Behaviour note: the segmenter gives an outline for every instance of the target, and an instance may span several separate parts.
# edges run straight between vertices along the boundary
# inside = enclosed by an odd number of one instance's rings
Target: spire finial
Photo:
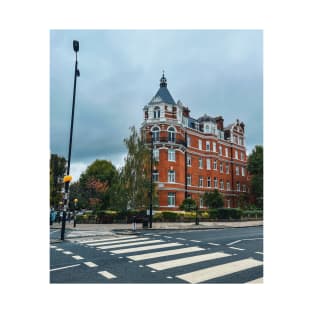
[[[163,74],[160,80],[160,87],[167,87],[167,81],[164,75],[164,69],[162,72]]]

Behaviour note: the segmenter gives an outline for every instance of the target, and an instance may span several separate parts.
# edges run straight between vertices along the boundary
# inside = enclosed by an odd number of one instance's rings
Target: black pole
[[[75,100],[76,96],[76,80],[78,75],[79,77],[79,72],[77,68],[77,59],[78,43],[77,41],[73,41],[73,45],[75,53],[76,59],[75,63],[74,80],[73,96],[72,107],[71,123],[70,132],[69,149],[68,154],[68,158],[67,175],[69,175],[70,171],[71,154],[72,144],[73,125],[74,121]],[[66,218],[66,215],[67,209],[69,205],[69,181],[65,183],[65,187],[64,204],[62,220],[61,236],[61,240],[64,240]]]
[[[150,226],[148,227],[152,228],[152,199],[153,193],[152,195],[153,187],[152,189],[153,185],[153,134],[151,131],[151,158],[150,171],[151,175],[150,188],[150,207],[149,222]]]
[[[186,200],[188,196],[187,185],[188,185],[187,182],[187,174],[188,176],[187,169],[187,155],[188,157],[187,148],[187,130],[185,130],[185,198]]]

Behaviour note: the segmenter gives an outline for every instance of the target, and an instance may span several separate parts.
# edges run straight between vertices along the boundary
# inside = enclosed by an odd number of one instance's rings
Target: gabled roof
[[[167,88],[167,82],[165,77],[164,76],[164,72],[163,75],[160,81],[160,87],[156,94],[149,103],[161,103],[163,102],[169,104],[176,104],[168,89]]]

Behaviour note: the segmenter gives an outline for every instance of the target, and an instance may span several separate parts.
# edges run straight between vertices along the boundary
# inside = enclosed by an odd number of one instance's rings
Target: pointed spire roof
[[[167,88],[167,80],[165,76],[164,77],[164,72],[163,70],[163,74],[160,80],[160,87],[156,94],[149,103],[161,103],[163,102],[169,104],[176,104],[168,89]]]

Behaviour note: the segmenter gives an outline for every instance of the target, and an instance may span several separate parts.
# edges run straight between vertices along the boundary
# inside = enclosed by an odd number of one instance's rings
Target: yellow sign
[[[63,181],[64,183],[69,182],[72,180],[72,176],[68,175],[69,176],[64,176]]]

